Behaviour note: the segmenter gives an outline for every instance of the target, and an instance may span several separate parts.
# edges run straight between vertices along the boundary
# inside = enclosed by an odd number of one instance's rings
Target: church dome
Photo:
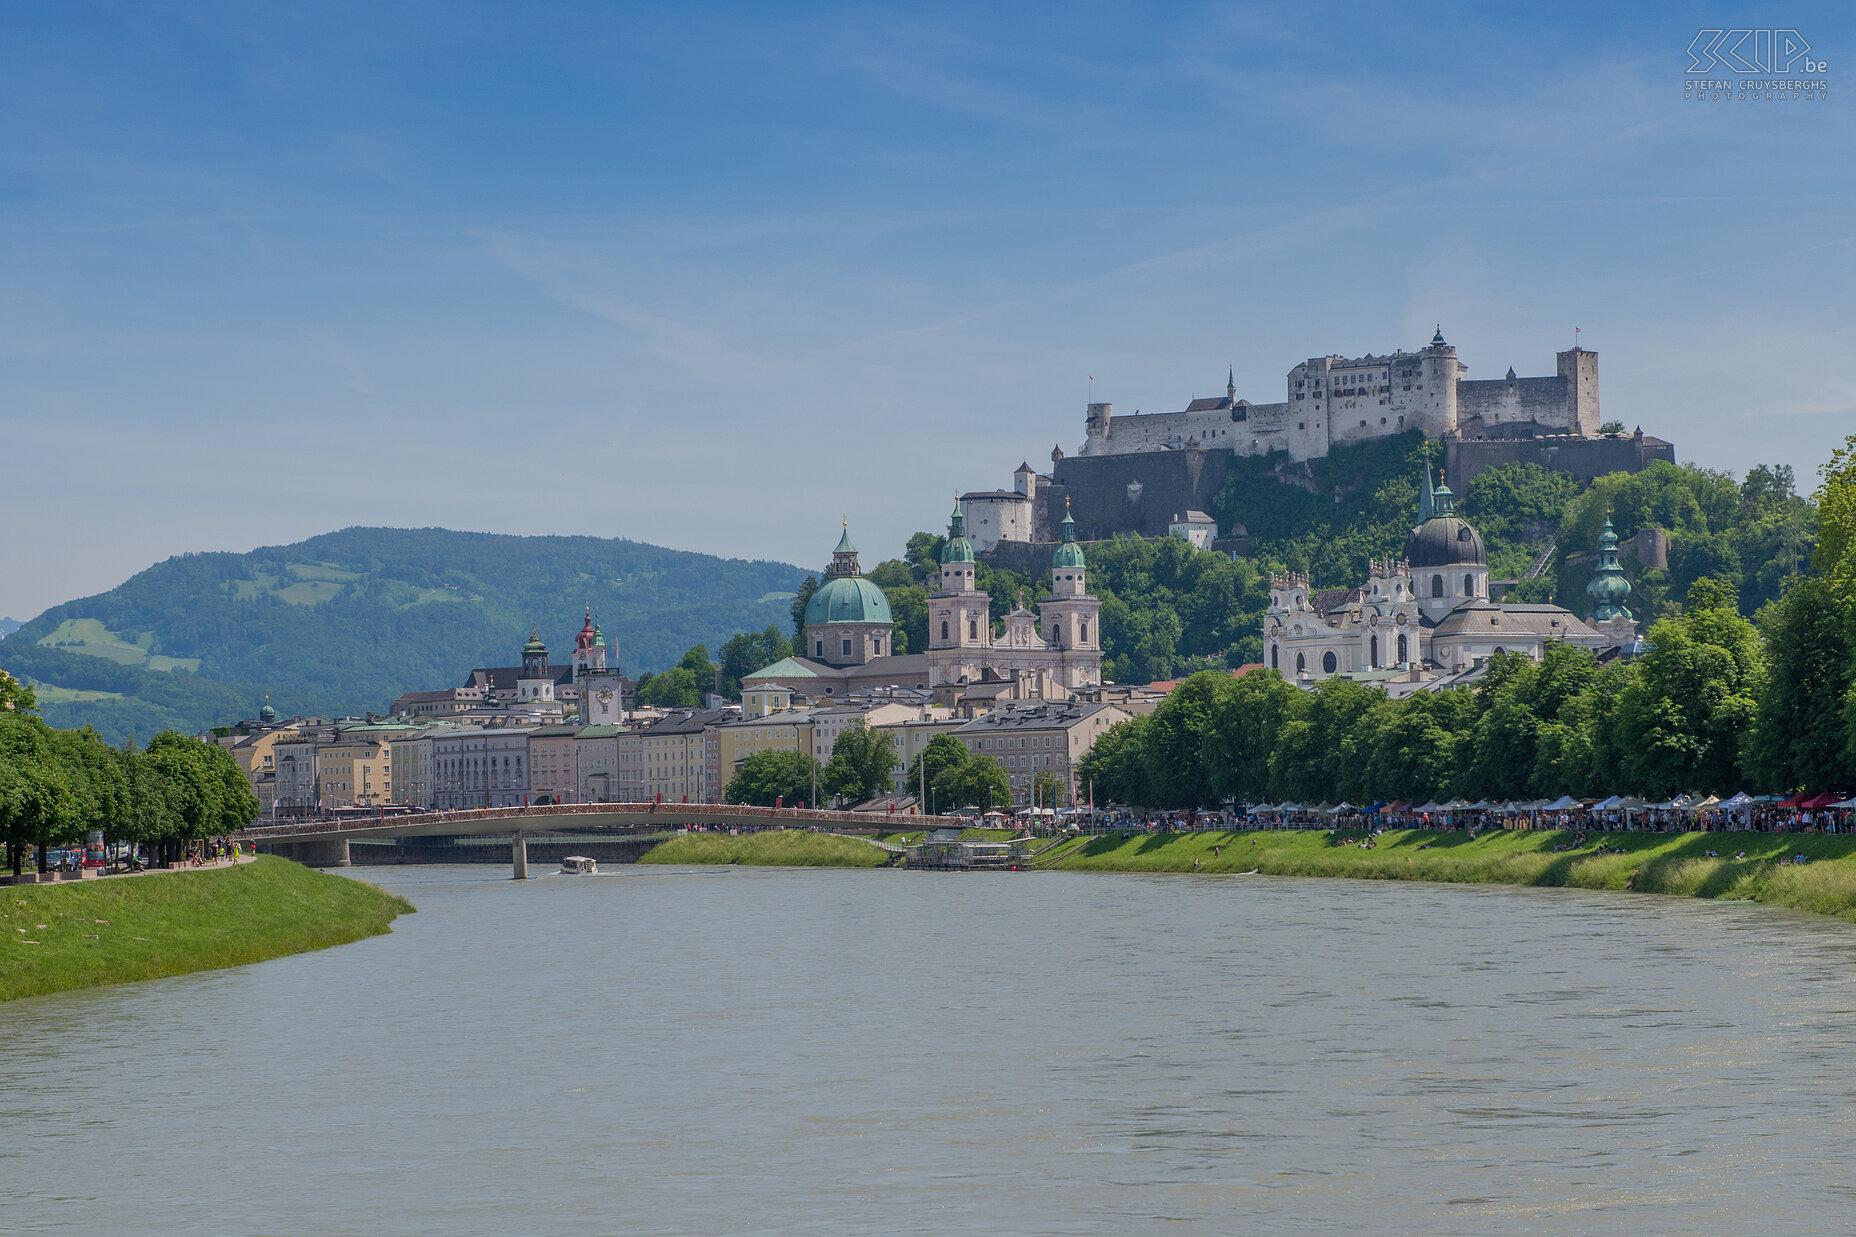
[[[1471,565],[1486,566],[1486,549],[1480,534],[1464,520],[1453,515],[1438,515],[1426,520],[1411,531],[1403,554],[1413,568],[1424,568]]]
[[[1626,606],[1632,588],[1618,561],[1617,540],[1612,522],[1608,517],[1601,536],[1600,563],[1595,574],[1585,587],[1592,604],[1590,617],[1598,621],[1607,621],[1620,616],[1630,620],[1633,616]]]
[[[893,622],[888,601],[882,590],[861,576],[839,576],[827,580],[814,592],[808,603],[805,614],[806,626],[831,623],[879,623],[888,625]]]
[[[267,696],[266,701],[259,711],[258,720],[263,724],[271,724],[276,722],[278,715],[274,707],[269,704]]]

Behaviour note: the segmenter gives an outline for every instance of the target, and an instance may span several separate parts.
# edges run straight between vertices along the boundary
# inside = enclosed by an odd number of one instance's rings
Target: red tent
[[[1798,794],[1779,801],[1771,805],[1776,808],[1800,808],[1809,796],[1802,794]]]
[[[1802,800],[1797,806],[1809,810],[1815,810],[1826,807],[1833,803],[1841,801],[1844,796],[1828,792],[1824,792]]]

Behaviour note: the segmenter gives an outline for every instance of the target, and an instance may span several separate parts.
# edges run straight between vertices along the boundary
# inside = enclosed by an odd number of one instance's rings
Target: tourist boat
[[[562,860],[561,874],[597,874],[597,863],[593,858],[581,856],[567,856]]]

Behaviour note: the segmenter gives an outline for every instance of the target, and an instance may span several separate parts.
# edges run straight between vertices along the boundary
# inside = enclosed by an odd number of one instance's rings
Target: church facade
[[[1523,652],[1538,660],[1551,642],[1564,642],[1600,652],[1626,639],[1609,623],[1603,631],[1554,604],[1499,604],[1490,596],[1486,550],[1479,532],[1453,512],[1451,491],[1441,483],[1433,488],[1427,466],[1420,499],[1419,523],[1412,529],[1401,558],[1371,561],[1366,583],[1354,588],[1316,590],[1302,573],[1272,574],[1270,605],[1264,620],[1264,663],[1304,687],[1336,674],[1388,684],[1419,683],[1470,669],[1499,652]]]
[[[1029,677],[1068,690],[1101,683],[1100,601],[1087,591],[1084,556],[1066,512],[1063,539],[1052,555],[1052,593],[1039,601],[1036,613],[1020,605],[1005,617],[1002,634],[993,632],[990,596],[977,586],[977,556],[965,532],[963,511],[956,506],[939,570],[939,586],[929,597],[928,649],[899,655],[893,652],[893,618],[884,591],[863,577],[856,550],[845,529],[824,580],[807,603],[802,651],[744,677],[744,691],[779,686],[807,699],[841,698],[857,690],[888,686],[947,693],[965,685]]]

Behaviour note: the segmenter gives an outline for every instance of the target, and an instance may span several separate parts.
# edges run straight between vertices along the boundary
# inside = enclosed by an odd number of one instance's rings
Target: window
[[[1087,620],[1082,620],[1079,624],[1079,641],[1085,643],[1089,640],[1088,633],[1088,624]]]
[[[1432,596],[1435,598],[1440,598],[1444,596],[1443,587],[1443,580],[1441,575],[1434,575],[1432,582]]]
[[[1271,650],[1271,668],[1274,670],[1280,670],[1279,652],[1280,652],[1279,646],[1272,645]]]
[[[1304,673],[1306,669],[1305,655],[1298,653],[1296,659],[1296,670],[1298,674]]]
[[[1334,673],[1337,668],[1337,660],[1336,655],[1331,651],[1324,653],[1322,663],[1324,672],[1329,674]]]
[[[1376,634],[1371,637],[1370,644],[1370,650],[1371,664],[1372,668],[1377,669],[1380,665],[1379,642]]]
[[[946,642],[949,638],[949,623],[944,620],[941,624],[941,639]]]
[[[823,646],[822,639],[815,642],[815,656],[822,660],[823,656]]]
[[[1409,661],[1407,649],[1408,651],[1407,637],[1402,634],[1397,637],[1397,650],[1398,660],[1401,664]]]
[[[1474,597],[1476,594],[1475,583],[1473,575],[1466,574],[1464,578],[1464,592],[1466,596]]]
[[[969,640],[977,640],[977,621],[969,619]]]
[[[849,638],[841,639],[841,654],[848,657],[852,651],[852,642]]]

